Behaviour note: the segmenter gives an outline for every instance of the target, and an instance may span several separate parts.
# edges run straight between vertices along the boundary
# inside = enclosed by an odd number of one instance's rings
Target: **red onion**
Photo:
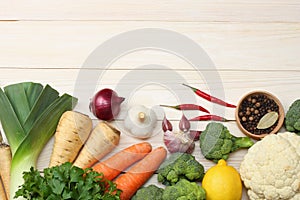
[[[162,122],[162,128],[164,132],[168,131],[172,131],[173,129],[171,122],[165,117],[167,116],[164,116],[164,118]]]
[[[106,88],[97,92],[92,99],[89,106],[90,110],[98,119],[103,120],[109,121],[114,119],[118,115],[120,111],[120,107],[121,103],[126,99],[118,96],[116,92],[110,89]]]

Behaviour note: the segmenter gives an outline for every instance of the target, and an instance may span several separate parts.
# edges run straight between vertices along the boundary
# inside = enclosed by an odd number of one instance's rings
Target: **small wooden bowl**
[[[270,93],[265,91],[253,91],[243,96],[238,103],[235,114],[236,121],[239,128],[243,133],[252,138],[257,140],[261,139],[270,134],[274,134],[278,132],[282,126],[283,125],[285,116],[283,107],[281,103],[277,97]],[[240,110],[240,106],[243,101],[249,97],[253,95],[257,95],[258,94],[262,94],[268,97],[269,99],[273,99],[278,106],[279,108],[278,112],[279,116],[276,127],[270,132],[268,132],[260,134],[256,134],[252,133],[245,129],[241,123],[239,115]]]

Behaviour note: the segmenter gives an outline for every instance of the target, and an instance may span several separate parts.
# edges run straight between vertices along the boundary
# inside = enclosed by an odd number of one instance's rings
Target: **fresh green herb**
[[[10,186],[10,199],[12,199],[18,187],[23,182],[22,173],[36,166],[36,162],[40,153],[46,144],[55,132],[59,119],[64,112],[73,109],[77,103],[77,99],[67,94],[60,96],[58,92],[47,84],[44,88],[40,83],[24,82],[11,85],[5,87],[3,91],[0,87],[0,120],[5,134],[11,147],[13,159],[12,160]]]
[[[121,191],[117,189],[116,184],[103,178],[103,174],[93,171],[90,167],[84,170],[78,167],[72,165],[72,164],[68,162],[61,165],[49,168],[45,168],[43,171],[43,177],[40,172],[32,167],[31,167],[30,171],[23,173],[24,183],[19,189],[16,193],[16,197],[22,197],[26,199],[35,200],[60,200],[64,199],[73,200],[101,200],[119,200]]]

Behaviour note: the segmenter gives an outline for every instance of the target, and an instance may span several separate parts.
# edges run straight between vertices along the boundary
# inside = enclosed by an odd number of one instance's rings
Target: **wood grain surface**
[[[51,85],[60,91],[81,96],[76,110],[90,115],[95,123],[99,122],[92,115],[88,108],[89,100],[96,91],[105,87],[116,89],[119,95],[126,98],[120,114],[114,123],[122,132],[121,142],[111,154],[129,145],[141,141],[129,136],[123,126],[122,121],[129,106],[136,104],[142,104],[156,109],[159,120],[153,137],[148,140],[156,147],[163,145],[162,134],[159,127],[164,112],[176,127],[182,112],[160,108],[158,104],[172,104],[195,102],[204,106],[213,112],[229,119],[234,119],[234,110],[212,104],[194,96],[192,92],[180,84],[184,81],[209,93],[220,95],[222,99],[236,104],[244,94],[253,90],[265,90],[277,95],[286,110],[294,100],[299,99],[300,79],[300,2],[296,0],[267,0],[257,1],[231,0],[227,1],[205,0],[178,0],[126,1],[116,0],[108,1],[98,0],[24,1],[19,0],[9,1],[2,0],[0,6],[0,86],[23,81],[33,81]],[[153,28],[172,31],[188,38],[200,46],[213,63],[213,67],[204,66],[195,66],[173,53],[155,49],[142,49],[131,52],[115,60],[108,66],[95,65],[87,68],[84,64],[94,50],[105,42],[117,35],[142,28]],[[45,148],[39,159],[38,168],[48,167],[53,141],[52,139]],[[242,149],[232,154],[227,162],[237,169],[247,151]],[[197,142],[194,155],[207,169],[215,164],[203,158]],[[224,123],[235,136],[244,136],[234,122]],[[192,123],[194,129],[204,129],[208,122]],[[157,184],[155,174],[146,184]],[[198,112],[184,112],[188,116],[196,116]],[[243,200],[248,198],[244,187]],[[86,73],[88,76],[82,79],[81,75]],[[177,41],[169,41],[175,45]]]

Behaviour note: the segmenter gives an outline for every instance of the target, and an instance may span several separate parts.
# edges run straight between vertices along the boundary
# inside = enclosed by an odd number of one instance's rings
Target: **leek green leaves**
[[[77,99],[67,94],[60,96],[58,92],[47,84],[44,88],[40,83],[26,82],[5,86],[4,91],[0,88],[0,121],[6,137],[11,147],[13,157],[11,169],[11,200],[13,197],[15,192],[20,184],[22,184],[22,173],[36,166],[36,162],[40,153],[46,144],[53,135],[55,133],[56,127],[62,114],[66,111],[73,109],[77,103]]]

